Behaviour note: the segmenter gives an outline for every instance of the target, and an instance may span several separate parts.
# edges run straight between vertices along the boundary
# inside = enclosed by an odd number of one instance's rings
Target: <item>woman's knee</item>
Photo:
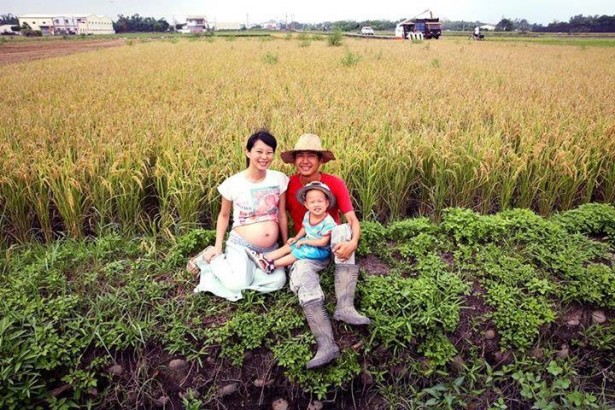
[[[218,257],[213,260],[212,259],[211,268],[214,274],[227,289],[237,291],[247,288],[253,282],[253,275],[247,268],[245,264],[237,263],[238,261],[231,256],[226,255],[223,257]]]
[[[271,287],[277,289],[282,289],[286,284],[287,279],[286,278],[285,270],[283,269],[276,269],[273,273],[269,275],[269,276],[271,280]]]

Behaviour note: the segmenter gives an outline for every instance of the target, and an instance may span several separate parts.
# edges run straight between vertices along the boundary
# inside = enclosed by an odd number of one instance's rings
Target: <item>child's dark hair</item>
[[[277,147],[277,143],[276,139],[268,130],[264,129],[260,129],[251,135],[248,139],[246,145],[246,150],[250,152],[256,142],[260,140],[265,144],[270,147],[275,151]],[[249,159],[250,158],[246,157],[246,167],[250,166],[249,165]]]

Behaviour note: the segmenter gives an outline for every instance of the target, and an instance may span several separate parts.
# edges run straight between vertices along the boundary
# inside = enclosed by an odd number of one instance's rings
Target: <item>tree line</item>
[[[531,23],[526,19],[518,19],[502,18],[495,26],[495,30],[507,32],[513,31],[556,32],[615,32],[615,16],[601,15],[589,16],[577,15],[570,18],[569,22],[561,22],[555,21],[545,26],[541,24]],[[383,20],[368,20],[360,21],[344,20],[311,24],[304,24],[297,22],[293,22],[287,26],[290,29],[303,30],[338,30],[346,32],[359,31],[362,26],[369,26],[378,31],[391,31],[395,29],[397,23],[405,18],[401,18],[395,21]],[[477,27],[487,24],[477,20],[473,21],[455,20],[442,20],[442,27],[444,30],[459,31],[470,31]]]
[[[523,31],[546,32],[615,32],[615,16],[601,15],[587,16],[581,15],[572,16],[567,23],[555,21],[546,25],[531,23],[524,19],[515,19],[503,18],[496,24],[496,31]],[[339,30],[347,32],[358,31],[364,26],[370,26],[377,31],[393,31],[397,23],[405,18],[401,18],[395,21],[383,20],[368,20],[360,21],[344,20],[311,24],[296,22],[281,25],[281,29],[296,30]],[[126,16],[119,14],[113,25],[116,33],[135,32],[162,32],[173,28],[164,18],[156,19],[152,17],[144,17],[137,14]],[[443,30],[460,31],[468,31],[485,24],[479,21],[443,20]],[[0,24],[12,24],[19,30],[18,17],[8,12],[8,14],[0,14]]]
[[[615,32],[615,15],[611,16],[605,15],[598,16],[598,15],[591,16],[577,15],[570,18],[568,22],[555,22],[551,23],[545,27],[539,26],[533,29],[533,31],[556,32],[594,32],[598,33],[605,32]]]
[[[160,32],[169,31],[170,25],[164,18],[156,19],[152,17],[145,17],[135,14],[129,17],[119,14],[117,20],[112,24],[116,33],[137,32]]]

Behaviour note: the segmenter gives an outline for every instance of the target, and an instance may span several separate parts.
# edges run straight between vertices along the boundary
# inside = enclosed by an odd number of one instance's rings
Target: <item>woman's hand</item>
[[[293,243],[297,242],[297,238],[296,237],[292,237],[288,239],[287,243],[288,245],[292,245]]]
[[[201,259],[207,263],[210,263],[211,259],[216,256],[222,254],[222,251],[212,246],[208,246],[207,248],[202,251],[197,255],[189,260],[186,267],[187,271],[195,275],[199,273],[200,271],[198,264],[199,259]]]
[[[190,274],[196,275],[200,273],[200,270],[196,263],[195,258],[191,259],[190,259],[187,264],[186,269]]]
[[[205,262],[210,263],[211,261],[214,257],[222,254],[222,250],[214,247],[210,247],[212,248],[207,249],[203,257],[205,261]]]

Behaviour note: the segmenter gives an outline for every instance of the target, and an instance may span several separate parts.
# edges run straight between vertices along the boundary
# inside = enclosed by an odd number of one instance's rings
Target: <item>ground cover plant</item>
[[[615,206],[589,203],[546,219],[527,209],[513,209],[486,216],[464,208],[446,208],[439,223],[424,217],[405,219],[390,223],[364,222],[359,257],[362,275],[358,290],[358,308],[373,319],[365,330],[334,322],[334,332],[342,350],[341,358],[327,368],[308,372],[304,368],[315,344],[294,296],[286,290],[266,295],[247,292],[244,299],[234,304],[205,294],[192,294],[196,281],[184,268],[187,257],[214,240],[215,232],[198,229],[171,239],[165,235],[129,238],[109,234],[94,239],[57,241],[50,245],[31,243],[5,249],[0,264],[0,408],[268,408],[281,397],[295,408],[322,405],[326,408],[415,409],[430,408],[519,409],[612,408],[615,404]],[[333,274],[329,269],[321,276],[330,312],[333,308]]]
[[[591,42],[557,46],[524,42],[471,42],[457,37],[422,43],[343,38],[330,45],[327,36],[306,35],[250,38],[210,36],[154,40],[138,37],[126,41],[126,46],[13,65],[0,75],[4,101],[0,116],[0,237],[5,244],[35,239],[50,242],[59,237],[80,238],[117,232],[175,236],[197,226],[212,226],[219,202],[214,187],[225,177],[242,168],[244,139],[257,128],[267,127],[279,138],[281,147],[288,149],[303,132],[316,132],[339,158],[324,168],[347,179],[362,219],[384,222],[412,215],[440,215],[445,207],[459,206],[486,213],[518,207],[532,209],[543,216],[592,201],[615,203],[615,140],[614,136],[615,76],[612,48],[592,46]],[[278,158],[272,167],[291,172]]]

